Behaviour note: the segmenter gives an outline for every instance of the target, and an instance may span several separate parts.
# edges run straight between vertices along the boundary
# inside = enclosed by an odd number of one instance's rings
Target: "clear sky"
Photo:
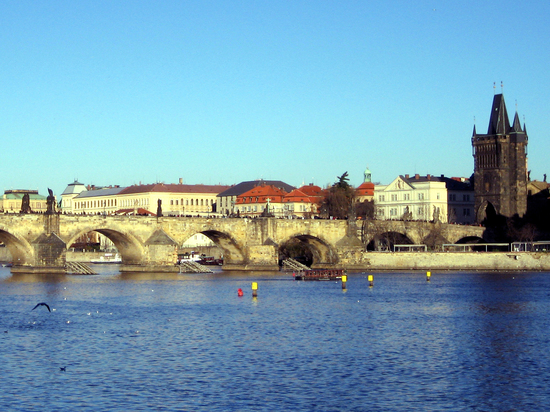
[[[177,183],[180,177],[187,184],[231,184],[259,178],[281,180],[293,185],[312,182],[323,187],[347,170],[353,186],[362,183],[364,169],[368,166],[375,182],[390,183],[398,174],[425,174],[469,177],[473,171],[471,140],[474,120],[479,133],[486,133],[496,81],[499,94],[501,80],[510,117],[517,109],[528,130],[531,179],[540,179],[548,172],[550,104],[545,89],[550,77],[550,1],[423,1],[296,1],[207,1],[47,1],[0,1],[0,127],[2,164],[0,189],[39,189],[43,195],[50,186],[58,196],[75,178],[85,184]]]

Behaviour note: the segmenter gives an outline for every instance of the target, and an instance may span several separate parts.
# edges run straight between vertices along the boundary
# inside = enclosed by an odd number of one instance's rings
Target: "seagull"
[[[49,305],[43,302],[39,303],[31,310],[33,310],[40,306],[44,306],[49,310],[47,311],[51,312],[50,307],[48,306]]]

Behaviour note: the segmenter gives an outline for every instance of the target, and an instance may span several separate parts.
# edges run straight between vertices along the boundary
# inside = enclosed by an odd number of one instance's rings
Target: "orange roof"
[[[322,195],[322,189],[317,186],[303,186],[302,188],[294,190],[284,196],[284,202],[291,202],[296,203],[300,202],[309,203],[318,203]]]
[[[297,189],[309,196],[322,196],[323,192],[323,188],[322,190],[321,187],[314,185],[305,185]]]
[[[242,194],[237,196],[236,202],[237,204],[252,203],[267,203],[267,199],[269,198],[271,203],[281,203],[283,198],[286,194],[286,192],[274,186],[270,185],[260,185]]]
[[[365,182],[359,186],[356,190],[356,194],[359,196],[374,196],[374,189],[375,185],[371,182]]]

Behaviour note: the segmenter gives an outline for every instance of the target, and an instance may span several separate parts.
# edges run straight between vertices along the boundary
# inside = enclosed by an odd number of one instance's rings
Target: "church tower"
[[[472,140],[474,163],[474,182],[476,221],[480,223],[485,219],[487,208],[491,204],[496,213],[507,217],[511,217],[516,214],[521,217],[525,214],[527,207],[527,148],[528,138],[525,127],[522,128],[516,111],[512,126],[510,125],[503,94],[495,94],[487,134],[478,134],[474,125]]]

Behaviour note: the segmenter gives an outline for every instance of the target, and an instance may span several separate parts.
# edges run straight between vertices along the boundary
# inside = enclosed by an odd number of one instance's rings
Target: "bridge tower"
[[[492,107],[487,134],[478,134],[474,125],[472,140],[474,163],[474,185],[476,222],[481,223],[486,217],[487,206],[492,205],[496,213],[508,217],[517,215],[521,217],[525,214],[527,207],[527,148],[528,138],[525,127],[521,127],[517,111],[516,111],[512,126],[510,124],[503,94],[495,94]]]

